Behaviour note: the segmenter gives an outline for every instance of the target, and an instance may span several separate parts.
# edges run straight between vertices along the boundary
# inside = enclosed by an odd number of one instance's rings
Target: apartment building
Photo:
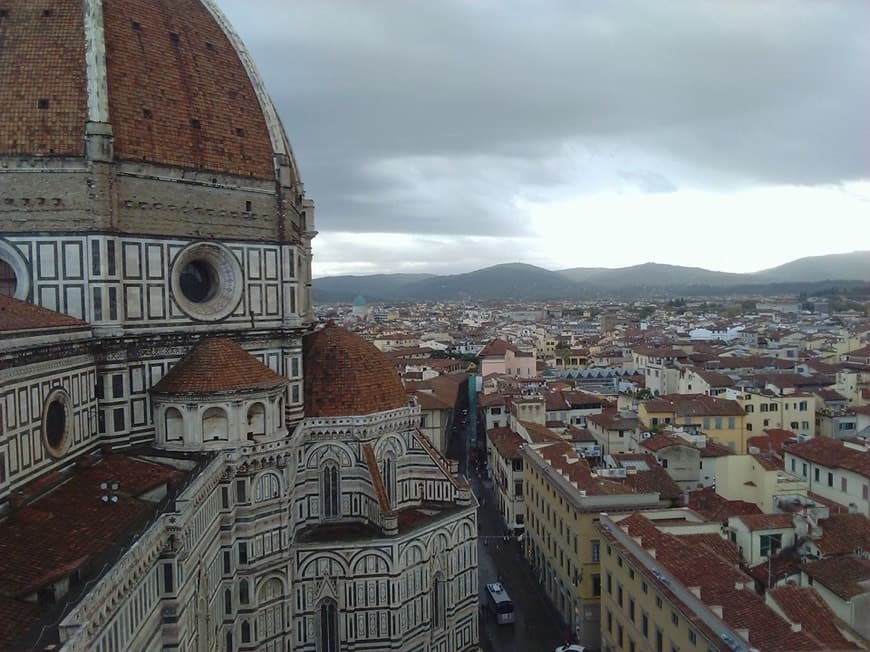
[[[840,626],[833,612],[822,601],[814,602],[815,609],[809,613],[784,615],[771,596],[767,602],[755,592],[753,579],[738,568],[740,558],[734,545],[720,536],[718,523],[705,524],[686,514],[687,510],[670,510],[660,513],[637,513],[629,515],[602,515],[596,527],[600,534],[601,546],[600,572],[602,580],[601,612],[602,618],[601,647],[602,651],[641,652],[757,650],[761,652],[777,650],[824,650],[853,649],[854,636],[846,626]]]
[[[734,399],[745,412],[744,422],[746,433],[760,434],[766,429],[784,429],[805,437],[814,437],[816,433],[816,409],[817,399],[815,395],[810,393],[799,393],[784,395],[774,395],[769,392],[748,391],[728,393],[728,397]]]
[[[745,452],[744,410],[736,401],[700,394],[672,394],[660,396],[643,402],[639,405],[638,415],[645,428],[654,430],[667,426],[677,427],[690,432],[700,432],[726,446],[734,452]]]
[[[585,646],[596,648],[600,645],[600,612],[601,578],[599,567],[601,550],[600,537],[594,526],[603,511],[616,512],[654,509],[663,505],[657,492],[642,492],[625,483],[625,469],[593,471],[585,459],[580,458],[568,441],[525,445],[519,451],[524,463],[523,472],[526,519],[526,556],[543,587],[578,640]]]

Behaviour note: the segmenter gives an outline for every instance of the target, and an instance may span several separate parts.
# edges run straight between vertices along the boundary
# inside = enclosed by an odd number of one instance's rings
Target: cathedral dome
[[[365,339],[329,321],[324,328],[304,337],[305,417],[325,417],[358,416],[407,407],[408,398],[397,371],[390,358]]]
[[[311,228],[312,209],[304,197],[294,157],[275,108],[245,47],[213,0],[57,0],[50,3],[6,2],[0,11],[0,168],[19,199],[0,206],[0,216],[10,211],[9,227],[14,231],[115,232],[210,239],[294,241]],[[54,172],[52,180],[32,172]]]
[[[175,0],[166,3],[143,0],[64,0],[47,4],[24,2],[11,3],[0,17],[0,61],[5,72],[0,88],[0,155],[84,157],[87,123],[112,124],[115,160],[146,162],[266,179],[275,179],[274,153],[285,149],[284,137],[271,104],[242,44],[210,0]]]

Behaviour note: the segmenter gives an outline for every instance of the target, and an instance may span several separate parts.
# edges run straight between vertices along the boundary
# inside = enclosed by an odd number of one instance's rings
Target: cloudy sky
[[[552,269],[594,266],[617,267],[652,261],[730,271],[755,271],[808,255],[870,249],[870,1],[856,1],[577,0],[217,0],[252,53],[282,116],[310,197],[316,202],[315,276],[393,272],[457,273],[505,262],[525,262]]]

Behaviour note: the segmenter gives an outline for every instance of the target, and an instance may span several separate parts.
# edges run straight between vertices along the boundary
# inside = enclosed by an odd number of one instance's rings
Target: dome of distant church
[[[353,307],[365,307],[368,305],[366,299],[361,295],[357,295],[352,304]]]
[[[330,321],[325,327],[304,337],[305,417],[361,416],[408,406],[408,398],[396,369],[389,357],[368,341]]]

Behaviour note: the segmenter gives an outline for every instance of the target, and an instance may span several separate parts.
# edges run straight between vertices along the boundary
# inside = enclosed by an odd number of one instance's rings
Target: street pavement
[[[500,580],[513,601],[515,609],[515,623],[498,625],[492,612],[485,610],[480,611],[481,649],[487,652],[553,652],[564,640],[566,627],[534,576],[524,557],[519,543],[511,537],[505,539],[506,531],[497,509],[497,505],[492,489],[485,486],[480,477],[471,472],[472,486],[481,506],[478,510],[479,535],[478,544],[479,586],[481,604],[486,604],[486,584]],[[465,473],[465,445],[464,424],[459,423],[451,434],[448,444],[448,457],[460,460],[461,471]]]
[[[524,558],[519,544],[511,537],[504,541],[504,530],[491,489],[484,488],[478,478],[473,477],[475,492],[482,504],[478,511],[480,530],[478,550],[480,600],[486,601],[485,585],[500,580],[513,601],[515,609],[515,623],[499,625],[490,611],[482,610],[480,623],[481,647],[488,652],[553,652],[558,644],[564,642],[565,626],[545,595]]]

